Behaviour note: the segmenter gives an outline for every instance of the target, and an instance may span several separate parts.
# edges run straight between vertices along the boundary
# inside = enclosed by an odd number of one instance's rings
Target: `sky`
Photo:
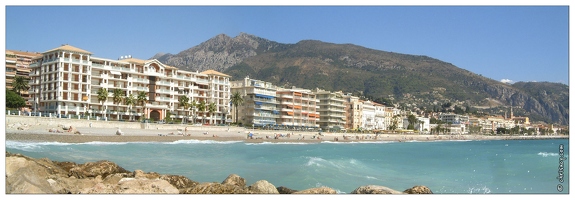
[[[36,52],[43,52],[67,44],[92,52],[95,57],[115,59],[127,54],[140,59],[148,59],[158,53],[177,53],[193,47],[219,34],[225,34],[233,38],[243,32],[277,42],[291,44],[308,39],[340,44],[350,43],[372,49],[407,54],[429,56],[492,79],[511,83],[521,81],[555,82],[569,84],[569,3],[565,0],[555,4],[528,6],[517,4],[486,6],[478,4],[459,6],[423,5],[419,4],[403,6],[397,5],[329,5],[317,6],[298,4],[304,6],[276,5],[259,6],[239,5],[230,6],[211,4],[216,6],[200,5],[148,6],[129,4],[106,6],[66,6],[71,4],[33,6],[17,1],[9,0],[5,7],[5,49]]]

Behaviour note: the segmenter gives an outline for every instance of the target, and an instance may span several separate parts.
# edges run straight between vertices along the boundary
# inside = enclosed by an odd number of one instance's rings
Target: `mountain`
[[[351,44],[336,44],[313,40],[304,40],[294,44],[283,44],[241,32],[237,37],[231,38],[222,34],[175,55],[169,54],[158,54],[153,57],[166,64],[190,71],[213,69],[230,75],[236,80],[246,77],[272,82],[274,84],[287,87],[294,86],[311,89],[319,88],[332,91],[341,91],[376,100],[390,102],[405,108],[422,108],[430,110],[448,102],[462,106],[480,108],[489,108],[498,107],[501,113],[509,107],[514,107],[514,111],[547,123],[568,124],[568,86],[563,84],[539,83],[516,83],[512,85],[490,79],[440,60],[420,55],[410,55],[371,49]]]
[[[246,58],[271,51],[284,49],[291,45],[282,44],[244,33],[240,33],[237,37],[232,38],[224,34],[217,35],[209,40],[189,49],[183,51],[175,55],[167,53],[168,54],[159,53],[150,59],[156,59],[165,64],[189,71],[204,71],[210,69],[221,71],[225,71],[225,69],[242,62]]]

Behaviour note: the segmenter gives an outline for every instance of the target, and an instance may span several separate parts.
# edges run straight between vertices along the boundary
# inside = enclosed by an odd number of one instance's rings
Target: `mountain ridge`
[[[442,103],[455,102],[463,106],[486,106],[489,98],[503,103],[502,107],[516,107],[517,112],[548,123],[568,124],[568,96],[568,86],[562,87],[554,85],[514,83],[508,84],[488,78],[458,67],[448,62],[422,55],[411,55],[366,48],[353,44],[339,44],[323,42],[319,40],[302,40],[294,44],[283,44],[245,33],[232,38],[224,34],[220,34],[198,45],[185,50],[177,54],[165,54],[153,57],[163,63],[190,71],[200,71],[211,69],[223,72],[232,76],[232,79],[241,79],[247,76],[287,87],[294,86],[311,89],[318,88],[333,91],[341,91],[375,99],[392,99],[397,103],[413,109],[422,107],[428,110]],[[537,90],[554,90],[549,94],[535,92],[526,88],[540,88]]]

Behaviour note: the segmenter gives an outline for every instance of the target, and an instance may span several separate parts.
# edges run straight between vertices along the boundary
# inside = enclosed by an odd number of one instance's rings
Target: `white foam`
[[[305,145],[312,144],[314,143],[300,142],[262,142],[260,143],[244,143],[247,145]]]
[[[491,191],[488,187],[484,186],[475,188],[473,187],[469,188],[469,194],[487,194],[491,193]]]
[[[173,142],[169,142],[166,144],[228,144],[239,143],[243,141],[224,141],[206,140],[178,140]]]
[[[551,156],[555,157],[560,155],[557,153],[542,152],[540,152],[536,155],[539,155],[545,157]]]
[[[318,162],[323,162],[327,161],[323,159],[318,157],[306,157],[309,159],[307,163],[306,162],[306,166],[323,166]]]

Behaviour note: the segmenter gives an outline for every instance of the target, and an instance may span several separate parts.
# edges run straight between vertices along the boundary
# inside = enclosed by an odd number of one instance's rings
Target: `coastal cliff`
[[[130,172],[114,163],[109,161],[88,162],[83,164],[79,164],[72,162],[62,162],[52,161],[46,158],[38,159],[31,158],[23,155],[6,152],[6,194],[337,194],[333,188],[325,187],[311,188],[299,191],[290,189],[282,186],[277,187],[265,180],[260,180],[248,186],[245,179],[232,173],[221,183],[214,182],[200,183],[178,175],[164,175],[153,172],[146,173],[140,170]],[[432,194],[431,190],[425,186],[415,186],[401,192],[383,186],[371,185],[357,187],[351,194]]]

